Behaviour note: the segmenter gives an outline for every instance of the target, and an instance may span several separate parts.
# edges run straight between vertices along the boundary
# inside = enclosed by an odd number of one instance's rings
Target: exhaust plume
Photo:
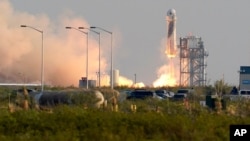
[[[171,57],[166,54],[164,50],[166,50],[166,41],[164,38],[161,43],[161,51],[163,56],[162,57],[164,61],[164,65],[161,66],[157,71],[157,81],[156,79],[153,83],[153,87],[159,87],[172,86],[176,86],[178,83],[179,77],[178,72],[179,68],[178,57]]]
[[[0,31],[1,32],[0,37],[0,83],[41,83],[41,50],[42,44],[41,33],[26,27],[26,28],[19,27],[22,25],[27,25],[43,31],[44,63],[44,79],[46,85],[67,86],[73,85],[74,86],[78,86],[79,79],[86,76],[86,35],[73,29],[69,30],[65,29],[66,26],[71,26],[76,28],[80,26],[86,27],[90,27],[87,21],[80,17],[75,15],[71,12],[67,11],[56,20],[51,20],[46,14],[36,14],[36,15],[20,11],[16,11],[8,0],[0,1],[0,22],[1,26]],[[101,62],[100,60],[101,68],[101,86],[109,86],[110,58],[110,48],[109,35],[102,34],[101,39]],[[89,32],[88,49],[89,47],[89,79],[97,80],[96,72],[98,72],[99,64],[99,41],[97,36],[93,33]],[[113,50],[115,53],[115,48],[121,40],[120,32],[115,29],[117,34],[113,35]],[[120,85],[133,86],[133,81],[120,75]]]
[[[0,82],[11,82],[40,83],[41,65],[41,34],[34,30],[27,28],[21,28],[20,25],[25,24],[36,28],[43,31],[44,35],[44,54],[45,84],[65,86],[73,85],[78,87],[78,81],[81,77],[86,76],[86,36],[80,32],[72,30],[66,30],[65,26],[79,27],[80,26],[89,27],[89,25],[83,18],[68,14],[61,16],[57,21],[53,21],[47,16],[43,14],[34,15],[26,12],[15,11],[9,1],[5,0],[0,2],[0,22],[1,26],[0,31],[1,32],[0,37]],[[99,47],[98,43],[98,39],[95,35],[90,33],[89,42],[89,79],[96,79],[96,73],[98,70],[98,51]],[[104,52],[107,47],[101,45],[101,72],[106,71],[107,63],[106,59],[103,56]]]

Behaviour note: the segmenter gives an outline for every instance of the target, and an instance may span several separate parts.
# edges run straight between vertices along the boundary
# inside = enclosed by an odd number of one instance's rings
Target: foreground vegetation
[[[225,141],[229,140],[229,124],[250,124],[250,103],[246,101],[240,103],[236,102],[227,102],[227,110],[217,111],[199,105],[198,96],[186,106],[183,102],[174,102],[167,100],[158,101],[150,99],[142,101],[125,101],[118,103],[119,109],[117,112],[112,111],[111,104],[104,108],[99,109],[93,108],[87,108],[82,105],[74,105],[69,106],[63,105],[59,105],[48,111],[31,109],[27,110],[18,110],[14,112],[9,112],[7,105],[10,99],[9,94],[11,91],[8,89],[1,89],[2,96],[0,100],[1,104],[0,115],[0,140],[7,141],[16,141],[41,140],[52,141],[56,140],[65,141],[101,141],[162,141],[179,141],[183,140],[202,141],[218,140]],[[131,110],[131,105],[136,105],[136,110]]]

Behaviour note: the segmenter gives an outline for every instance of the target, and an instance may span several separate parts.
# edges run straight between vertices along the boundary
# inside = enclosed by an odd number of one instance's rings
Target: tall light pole
[[[88,85],[88,32],[85,32],[73,27],[64,27],[67,29],[73,29],[85,34],[86,34],[86,55],[87,53],[86,58],[86,88],[87,90],[89,86]]]
[[[98,34],[99,38],[99,65],[98,78],[98,84],[99,88],[101,85],[100,84],[100,79],[101,81],[100,76],[100,71],[101,73],[100,67],[101,69],[100,64],[100,58],[101,60],[100,53],[100,32],[98,32],[89,28],[82,27],[78,27],[78,29],[88,29],[88,30],[93,32],[97,34]]]
[[[137,81],[136,83],[136,74],[134,74],[134,83],[136,86]]]
[[[111,38],[111,49],[110,47],[111,51],[111,61],[110,68],[111,66],[110,71],[110,85],[112,90],[113,88],[113,52],[112,54],[113,50],[112,52],[113,48],[112,50],[113,47],[112,46],[113,42],[112,44],[113,40],[112,42],[113,38],[113,34],[112,36],[113,33],[100,27],[92,26],[89,28],[94,28],[99,29],[105,32],[110,34]]]
[[[43,31],[38,29],[31,26],[26,25],[22,25],[19,27],[25,27],[30,28],[41,33],[42,37],[42,41],[41,54],[41,91],[43,94],[44,88],[44,55],[43,40]]]

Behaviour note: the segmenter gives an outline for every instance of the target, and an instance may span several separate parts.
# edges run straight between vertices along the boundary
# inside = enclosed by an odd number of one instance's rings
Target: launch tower
[[[205,70],[207,66],[206,61],[206,57],[208,57],[208,54],[204,47],[203,41],[202,41],[201,37],[192,36],[188,36],[184,38],[180,38],[180,44],[179,42],[180,52],[180,86],[205,86],[206,84],[206,70]]]

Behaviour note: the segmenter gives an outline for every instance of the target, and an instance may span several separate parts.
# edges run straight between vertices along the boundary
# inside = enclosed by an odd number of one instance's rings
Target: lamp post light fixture
[[[88,32],[85,32],[76,28],[72,27],[68,27],[70,26],[64,28],[69,29],[73,29],[85,34],[86,36],[86,88],[87,90],[89,86],[88,81]]]
[[[101,83],[100,82],[101,78],[100,80],[100,75],[101,69],[100,71],[101,66],[100,65],[100,58],[101,60],[100,53],[100,32],[98,32],[89,28],[82,27],[78,27],[78,29],[88,29],[88,30],[93,32],[97,34],[98,34],[99,38],[99,64],[98,77],[98,85],[100,88],[101,84],[100,86]]]
[[[41,33],[42,37],[42,39],[40,40],[42,40],[41,55],[41,93],[43,93],[44,89],[44,55],[43,40],[43,31],[31,26],[26,25],[22,25],[19,27],[22,27],[27,28],[25,27],[30,28],[40,33]]]
[[[136,83],[136,72],[134,75],[134,83],[136,86],[137,81]]]
[[[111,49],[110,47],[111,51],[111,61],[110,68],[111,66],[110,71],[110,86],[112,90],[113,88],[113,52],[112,54],[113,50],[112,48],[114,47],[112,46],[113,42],[112,39],[113,41],[113,34],[112,36],[113,33],[100,27],[92,26],[89,28],[94,29],[99,29],[105,32],[110,34],[111,38]]]

